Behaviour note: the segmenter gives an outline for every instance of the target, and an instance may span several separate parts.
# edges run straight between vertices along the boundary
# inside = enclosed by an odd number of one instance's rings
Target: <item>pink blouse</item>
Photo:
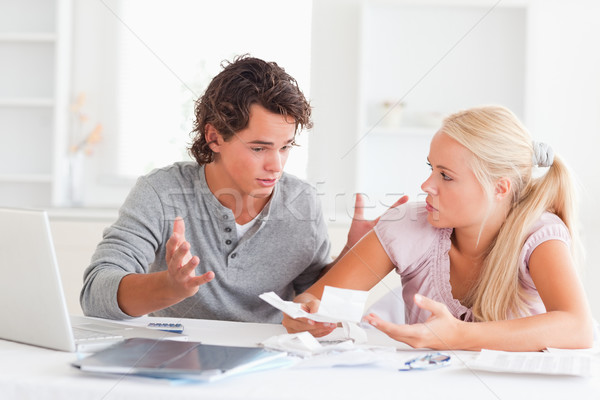
[[[402,295],[405,305],[404,310],[406,323],[412,324],[426,321],[430,313],[419,308],[414,302],[414,295],[418,293],[439,302],[444,303],[455,317],[467,321],[473,321],[472,311],[453,298],[450,283],[450,260],[448,254],[451,247],[451,228],[435,228],[428,223],[425,203],[407,203],[386,212],[374,229],[376,234],[388,255],[396,267],[396,271],[402,278]],[[542,243],[549,240],[560,240],[570,246],[570,235],[568,229],[559,217],[546,211],[533,226],[520,254],[519,260],[520,266],[519,274],[520,282],[528,293],[532,294],[532,300],[529,304],[532,315],[545,312],[545,308],[530,275],[528,265],[530,256],[535,248]]]

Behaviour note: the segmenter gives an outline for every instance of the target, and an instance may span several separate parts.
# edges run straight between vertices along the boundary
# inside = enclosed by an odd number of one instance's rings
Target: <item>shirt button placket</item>
[[[229,234],[234,230],[230,227],[228,226],[224,228],[224,231],[228,234]],[[226,239],[225,242],[225,244],[229,246],[230,245],[233,243],[231,239]],[[232,253],[229,257],[231,261],[232,260],[235,259],[237,255],[236,253]],[[222,217],[224,221],[228,220],[229,219],[228,215],[224,214]]]

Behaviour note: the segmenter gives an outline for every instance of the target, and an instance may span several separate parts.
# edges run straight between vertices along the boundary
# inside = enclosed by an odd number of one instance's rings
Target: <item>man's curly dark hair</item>
[[[234,134],[247,127],[249,122],[250,106],[254,104],[258,104],[267,110],[291,118],[295,121],[296,132],[300,129],[308,129],[312,128],[311,113],[311,106],[299,88],[295,79],[288,74],[274,62],[268,62],[245,55],[234,58],[233,62],[223,62],[223,69],[211,82],[202,97],[195,102],[195,117],[194,128],[192,132],[195,136],[191,145],[189,152],[201,166],[214,161],[214,154],[206,140],[205,133],[205,125],[210,123],[227,142]]]

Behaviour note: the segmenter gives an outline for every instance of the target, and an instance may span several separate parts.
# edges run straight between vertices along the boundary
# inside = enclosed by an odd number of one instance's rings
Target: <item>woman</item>
[[[428,159],[432,172],[421,188],[427,195],[425,204],[410,203],[388,211],[374,228],[324,276],[296,299],[311,313],[317,310],[324,285],[368,291],[394,268],[402,277],[406,325],[398,325],[383,320],[373,314],[366,316],[366,321],[395,339],[413,346],[441,349],[536,351],[547,347],[568,348],[584,348],[592,346],[593,336],[590,310],[575,268],[578,243],[576,238],[574,188],[565,164],[544,143],[533,143],[527,131],[510,111],[501,107],[492,106],[469,109],[449,116],[432,140]],[[308,331],[317,336],[328,334],[335,326],[304,319],[295,320],[285,315],[283,323],[289,332]],[[536,166],[549,168],[540,178],[534,176]]]

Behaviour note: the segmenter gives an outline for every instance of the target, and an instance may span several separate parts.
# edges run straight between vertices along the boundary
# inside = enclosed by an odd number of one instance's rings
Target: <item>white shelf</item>
[[[91,220],[112,222],[116,220],[118,216],[118,208],[89,208],[84,207],[80,208],[51,208],[47,209],[50,220],[68,220],[89,221]]]
[[[52,43],[56,41],[57,37],[55,33],[0,33],[0,43],[5,42],[30,43],[37,43],[41,42],[48,43]]]
[[[0,107],[51,107],[55,104],[54,99],[50,98],[0,98]]]
[[[368,133],[370,135],[398,137],[401,136],[421,136],[432,137],[437,131],[439,127],[428,126],[410,125],[402,125],[397,127],[377,126],[372,126],[364,127],[362,131],[363,135]]]
[[[68,133],[70,61],[72,14],[72,0],[10,0],[0,2],[0,60],[0,118],[2,122],[2,133],[0,137],[0,182],[2,194],[0,201],[1,206],[48,207],[57,204],[63,189],[64,156],[61,150],[66,148],[65,139]]]
[[[0,183],[52,183],[53,177],[49,174],[0,174]]]

